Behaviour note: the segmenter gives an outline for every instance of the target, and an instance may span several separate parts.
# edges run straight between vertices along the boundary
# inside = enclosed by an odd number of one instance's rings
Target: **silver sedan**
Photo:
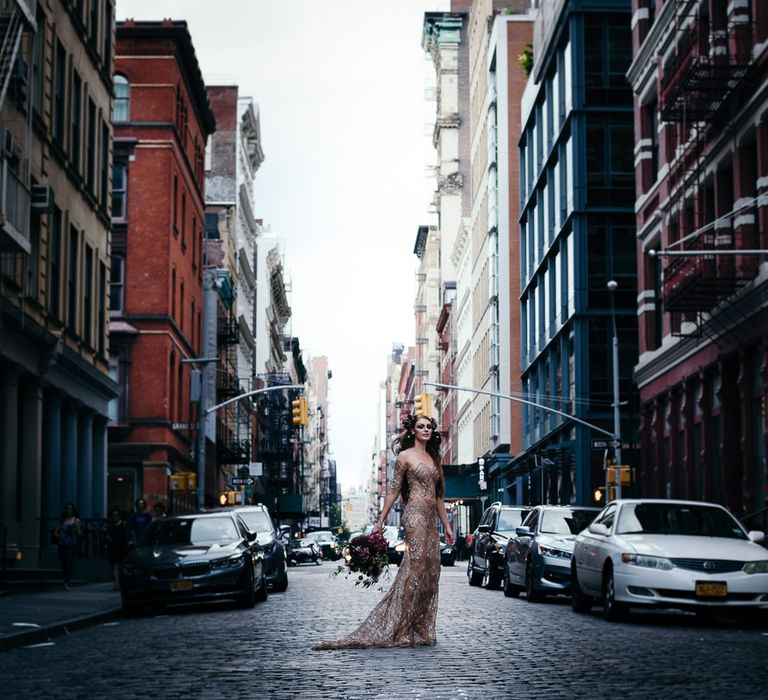
[[[632,606],[654,606],[707,611],[718,609],[751,609],[768,606],[768,551],[758,544],[764,541],[764,533],[757,531],[746,532],[739,522],[722,506],[705,502],[647,499],[624,499],[609,503],[588,528],[577,537],[571,564],[572,608],[579,613],[587,611],[595,600],[602,601],[605,619],[616,620],[624,616]]]

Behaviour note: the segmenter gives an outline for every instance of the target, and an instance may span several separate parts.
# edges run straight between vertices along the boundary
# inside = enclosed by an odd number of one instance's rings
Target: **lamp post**
[[[620,399],[619,390],[619,359],[614,294],[618,286],[616,280],[608,280],[607,287],[610,293],[611,307],[612,335],[613,392],[614,436],[614,442],[616,498],[621,498],[620,467],[622,462],[621,457]],[[608,502],[609,484],[606,482],[606,503]],[[606,476],[609,470],[606,469]]]

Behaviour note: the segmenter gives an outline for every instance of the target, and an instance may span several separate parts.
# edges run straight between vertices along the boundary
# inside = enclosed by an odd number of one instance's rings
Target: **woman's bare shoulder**
[[[397,460],[404,466],[408,466],[412,464],[413,458],[415,451],[413,447],[402,450],[397,454]]]

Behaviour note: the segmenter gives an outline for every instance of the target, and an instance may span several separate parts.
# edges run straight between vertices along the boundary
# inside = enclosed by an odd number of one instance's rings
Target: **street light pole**
[[[619,359],[614,294],[618,286],[616,280],[611,280],[606,284],[610,294],[611,304],[612,334],[613,392],[614,434],[615,477],[616,487],[616,499],[621,498],[621,484],[620,473],[622,461],[621,454],[620,400],[619,383]],[[607,483],[606,488],[606,504],[608,501],[609,492]]]

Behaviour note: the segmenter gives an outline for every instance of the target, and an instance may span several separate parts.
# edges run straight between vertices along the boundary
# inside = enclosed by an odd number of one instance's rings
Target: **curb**
[[[118,607],[93,614],[86,615],[32,630],[21,632],[0,638],[0,652],[48,641],[54,637],[68,634],[74,631],[97,625],[110,620],[122,614],[122,608]]]

